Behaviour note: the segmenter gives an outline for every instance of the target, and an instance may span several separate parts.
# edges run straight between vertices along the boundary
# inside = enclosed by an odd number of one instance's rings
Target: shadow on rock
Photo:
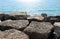
[[[13,27],[7,26],[1,26],[0,24],[0,30],[3,31],[11,29],[13,29]]]

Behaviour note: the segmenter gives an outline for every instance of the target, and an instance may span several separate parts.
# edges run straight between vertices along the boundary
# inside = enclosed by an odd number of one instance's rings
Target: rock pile
[[[27,15],[28,16],[26,12],[10,12],[10,14],[5,14],[1,13],[0,16],[0,20],[2,21],[10,19],[13,20],[20,20],[27,19]]]
[[[28,13],[25,12],[11,12],[11,14],[2,14],[1,12],[0,17],[0,39],[60,39],[60,16],[47,16],[47,14],[35,15],[31,16],[26,14]]]
[[[49,35],[50,34],[52,29],[53,29],[53,25],[52,27],[51,23],[47,22],[40,22],[32,21],[29,26],[25,29],[24,28],[24,32],[25,32],[32,37],[30,38],[33,39],[47,39]]]

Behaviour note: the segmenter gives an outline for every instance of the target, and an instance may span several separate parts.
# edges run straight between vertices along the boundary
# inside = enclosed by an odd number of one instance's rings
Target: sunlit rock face
[[[28,34],[29,35],[31,39],[47,39],[50,34],[52,29],[53,29],[53,25],[51,23],[47,22],[40,22],[32,21],[28,27],[24,29],[24,32]]]
[[[14,20],[6,21],[8,20],[1,22],[0,23],[0,28],[2,31],[10,29],[13,29],[11,28],[15,29],[24,30],[22,29],[26,28],[29,23],[28,20]],[[1,29],[1,27],[2,27],[2,28]]]
[[[60,27],[60,22],[56,22],[55,21],[54,26]]]
[[[1,31],[0,32],[0,39],[29,39],[29,36],[25,34],[26,33],[13,29],[9,29],[11,30]]]
[[[33,15],[29,17],[27,17],[27,19],[35,21],[33,20],[40,20],[41,21],[45,18],[43,16],[35,14],[36,15]]]

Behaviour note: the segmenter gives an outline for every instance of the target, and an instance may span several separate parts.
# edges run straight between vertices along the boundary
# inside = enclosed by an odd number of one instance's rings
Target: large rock
[[[10,16],[7,14],[0,14],[0,20],[2,21],[10,19]]]
[[[45,18],[44,21],[49,22],[53,24],[55,23],[53,22],[59,22],[60,21],[58,17],[54,16],[49,16]]]
[[[49,21],[58,22],[59,20],[59,18],[55,16],[48,16],[46,19],[45,17],[45,21]]]
[[[29,39],[28,35],[27,35],[23,32],[13,29],[9,30],[7,30],[2,32],[1,30],[0,35],[0,39]]]
[[[8,14],[12,20],[16,20],[23,19],[27,19],[27,12],[10,12],[10,14]]]
[[[56,22],[55,21],[54,26],[56,26],[60,27],[60,22]]]
[[[0,31],[0,39],[2,39],[5,34],[3,33],[5,32]]]
[[[53,33],[55,37],[55,39],[60,39],[60,22],[55,22],[54,24],[55,28],[54,29],[54,33]]]
[[[50,34],[51,31],[53,27],[51,24],[52,23],[46,22],[40,22],[32,21],[28,27],[24,29],[24,32],[28,34],[29,35],[31,39],[47,39]]]
[[[7,21],[0,22],[0,27],[4,27],[0,29],[2,29],[6,27],[8,27],[6,29],[9,27],[17,29],[22,30],[27,27],[28,23],[29,23],[28,20],[5,20]]]
[[[31,16],[26,19],[33,20],[33,21],[36,20],[40,20],[41,21],[45,18],[43,16],[39,15],[36,14],[36,15]]]
[[[47,17],[47,14],[45,13],[40,14],[44,17]]]

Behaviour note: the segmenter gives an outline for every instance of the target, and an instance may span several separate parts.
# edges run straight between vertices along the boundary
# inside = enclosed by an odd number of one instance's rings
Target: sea
[[[28,15],[39,14],[45,13],[49,16],[58,15],[60,15],[60,10],[34,10],[36,11],[32,10],[30,11],[26,11]],[[20,11],[3,11],[3,13],[15,12],[22,12]]]

